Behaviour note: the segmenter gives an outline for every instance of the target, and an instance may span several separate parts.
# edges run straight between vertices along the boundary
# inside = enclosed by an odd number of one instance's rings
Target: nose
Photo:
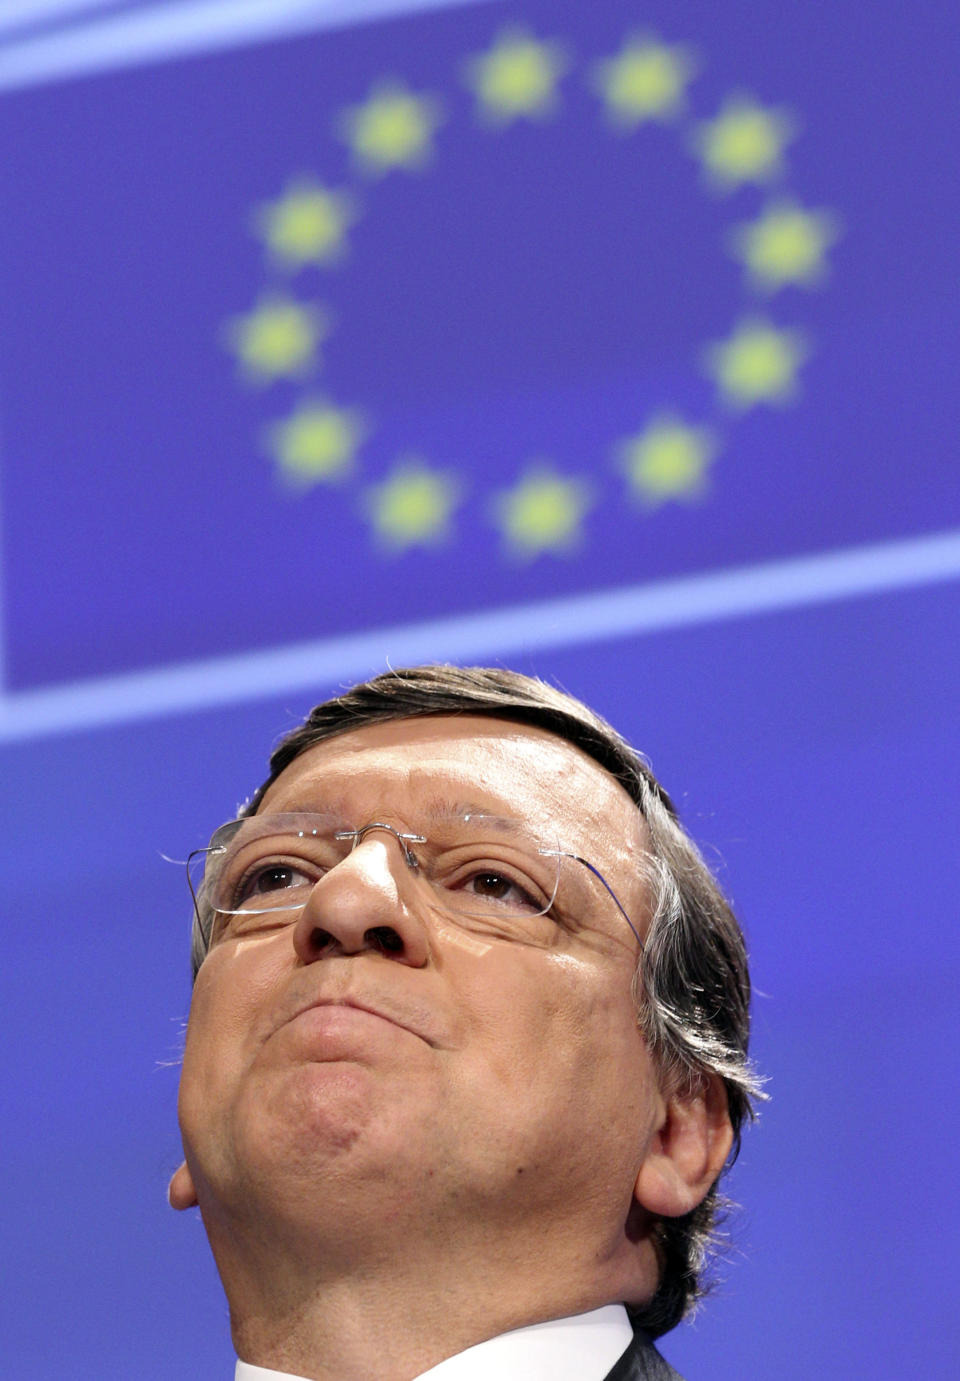
[[[315,884],[293,930],[293,942],[298,959],[305,965],[333,955],[348,955],[371,951],[413,967],[424,967],[429,957],[428,933],[410,884],[410,867],[394,830],[374,833],[366,831],[359,835],[354,849]],[[408,906],[404,893],[415,903]]]

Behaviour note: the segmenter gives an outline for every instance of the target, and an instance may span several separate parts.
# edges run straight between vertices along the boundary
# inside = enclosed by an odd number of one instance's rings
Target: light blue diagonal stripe
[[[67,26],[0,47],[0,90],[24,87],[61,79],[89,76],[112,69],[177,58],[418,11],[448,8],[477,0],[179,0]]]
[[[0,0],[0,42],[7,42],[9,34],[32,29],[51,28],[65,22],[76,22],[89,16],[90,12],[122,8],[125,0],[7,0],[7,8],[3,8]]]
[[[0,700],[0,741],[12,741],[302,692],[319,692],[334,684],[367,676],[388,666],[433,661],[465,662],[491,660],[712,622],[960,579],[960,534],[958,530],[559,599],[536,602],[493,611],[396,626],[392,628],[19,693]]]

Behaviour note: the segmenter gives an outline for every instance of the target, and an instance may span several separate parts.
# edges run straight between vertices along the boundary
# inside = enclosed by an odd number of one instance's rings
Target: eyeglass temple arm
[[[557,857],[569,857],[586,867],[599,881],[607,892],[638,942],[642,953],[644,949],[644,944],[635,926],[611,887],[597,867],[584,858],[573,853],[558,851]]]
[[[193,884],[190,872],[190,867],[194,859],[201,855],[207,855],[217,852],[222,852],[222,849],[210,846],[192,850],[187,856],[185,868],[186,881],[193,901],[195,917],[202,928],[198,896]]]

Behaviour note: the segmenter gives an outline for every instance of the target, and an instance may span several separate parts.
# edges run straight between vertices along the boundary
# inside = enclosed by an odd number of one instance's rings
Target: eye
[[[277,864],[257,870],[246,882],[243,889],[243,895],[258,895],[291,886],[303,879],[304,875],[288,865]]]
[[[240,908],[248,904],[258,903],[269,905],[272,898],[276,898],[282,904],[290,898],[279,899],[278,895],[299,889],[310,889],[316,879],[301,869],[285,862],[277,861],[258,865],[247,872],[231,891],[229,902],[232,908]]]
[[[526,889],[506,873],[490,870],[476,873],[467,879],[465,890],[468,896],[472,896],[482,900],[501,904],[512,912],[519,913],[538,913],[544,910],[543,903],[537,899]]]

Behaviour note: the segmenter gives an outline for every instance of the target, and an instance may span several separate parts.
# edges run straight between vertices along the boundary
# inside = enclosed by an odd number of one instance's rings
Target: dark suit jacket
[[[659,1354],[646,1334],[636,1331],[631,1344],[609,1373],[604,1381],[682,1381],[681,1377]]]

